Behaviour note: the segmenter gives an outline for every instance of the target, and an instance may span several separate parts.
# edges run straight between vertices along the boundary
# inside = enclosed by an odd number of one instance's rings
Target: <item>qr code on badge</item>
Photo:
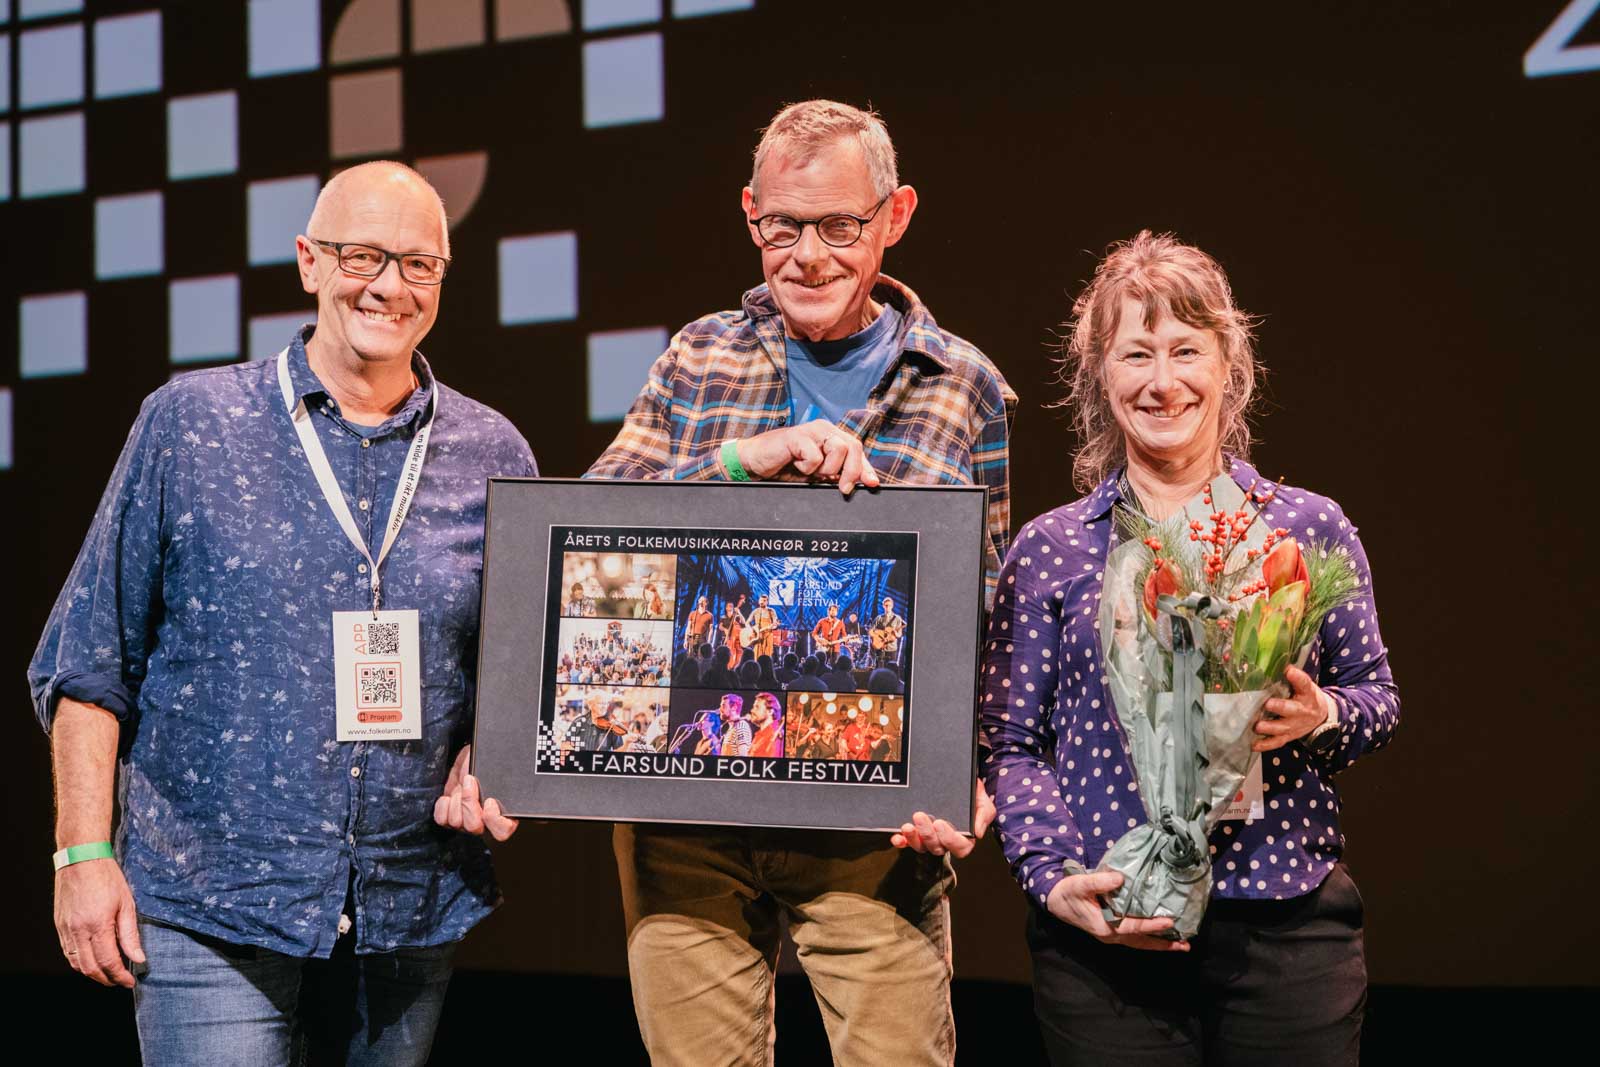
[[[363,709],[400,707],[400,663],[360,664],[357,669],[358,688],[357,707]]]
[[[396,622],[372,622],[367,624],[366,635],[367,643],[366,654],[371,655],[399,655],[400,624]]]

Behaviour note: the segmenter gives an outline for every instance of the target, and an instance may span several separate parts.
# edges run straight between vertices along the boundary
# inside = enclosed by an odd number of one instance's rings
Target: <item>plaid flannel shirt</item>
[[[866,455],[885,483],[982,484],[989,487],[985,598],[990,600],[1009,541],[1008,438],[1018,399],[994,364],[972,344],[941,329],[912,290],[881,274],[872,294],[877,301],[893,305],[902,316],[897,345],[901,352],[869,396],[867,408],[849,411],[839,425],[862,440]],[[585,475],[598,478],[708,480],[730,477],[718,454],[724,441],[745,438],[789,424],[785,337],[780,311],[765,284],[744,294],[741,310],[715,313],[684,326],[655,363],[618,436]]]

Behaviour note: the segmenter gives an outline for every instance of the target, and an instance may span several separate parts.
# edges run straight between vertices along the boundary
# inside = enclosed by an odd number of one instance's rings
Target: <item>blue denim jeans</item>
[[[353,937],[341,938],[330,960],[308,959],[222,941],[141,917],[140,935],[149,966],[133,993],[143,1062],[154,1065],[234,1065],[299,1067],[305,1064],[422,1066],[427,1061],[451,973],[454,944],[358,957],[352,950]]]

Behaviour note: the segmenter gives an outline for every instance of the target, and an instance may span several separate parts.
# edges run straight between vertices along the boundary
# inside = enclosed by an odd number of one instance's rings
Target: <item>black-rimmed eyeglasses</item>
[[[779,248],[791,246],[798,242],[806,226],[815,226],[819,239],[833,247],[849,247],[859,240],[864,227],[872,221],[883,205],[894,194],[890,193],[880,200],[866,217],[861,217],[846,213],[835,213],[815,219],[799,219],[781,214],[767,214],[748,221],[768,245]]]
[[[450,263],[449,259],[436,255],[414,252],[394,252],[366,244],[332,242],[312,238],[313,243],[331,251],[336,255],[340,269],[346,273],[358,277],[375,278],[382,274],[391,260],[397,262],[402,278],[416,284],[436,285],[441,283]]]

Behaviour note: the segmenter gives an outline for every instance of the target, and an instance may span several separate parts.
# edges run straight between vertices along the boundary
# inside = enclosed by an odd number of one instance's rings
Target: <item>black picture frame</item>
[[[473,772],[506,812],[519,817],[893,832],[916,811],[927,811],[971,833],[976,766],[977,663],[983,608],[987,490],[980,486],[894,486],[842,495],[834,486],[803,484],[494,478],[488,488]],[[872,674],[877,694],[807,694],[787,689],[760,703],[745,693],[750,731],[731,725],[741,714],[709,687],[677,686],[659,654],[669,609],[674,659],[693,625],[678,600],[693,589],[723,591],[724,600],[780,570],[801,580],[768,579],[767,591],[802,625],[824,608],[818,598],[861,596],[866,588],[909,596],[898,650],[871,654],[886,668],[904,667],[901,695],[881,691],[891,678]],[[790,746],[781,756],[737,756],[737,746],[753,734],[760,752],[759,714],[782,713],[783,730],[767,730],[765,744]],[[826,643],[794,624],[776,631],[794,645]],[[872,756],[817,758],[818,751],[859,752],[864,737]],[[669,751],[652,750],[667,730]]]

